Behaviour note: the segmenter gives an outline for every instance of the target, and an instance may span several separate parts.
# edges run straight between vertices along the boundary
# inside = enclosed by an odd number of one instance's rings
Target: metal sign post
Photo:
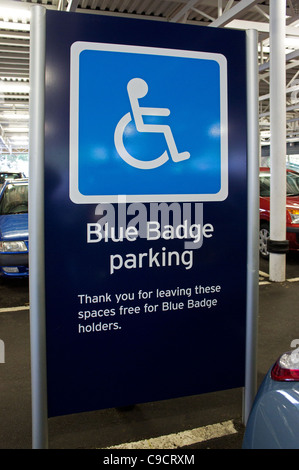
[[[30,156],[29,163],[29,222],[30,244],[29,256],[30,274],[29,292],[30,300],[30,326],[31,348],[31,372],[32,394],[32,427],[33,433],[32,438],[33,448],[46,448],[48,444],[47,384],[46,371],[46,337],[45,314],[45,288],[44,247],[44,121],[44,98],[45,88],[44,84],[45,68],[45,27],[46,9],[35,5],[31,10],[32,17],[31,22],[30,47],[30,133],[29,152]]]
[[[243,420],[246,425],[256,392],[257,382],[257,364],[258,302],[259,260],[259,248],[258,244],[259,224],[259,141],[258,118],[258,75],[257,46],[257,32],[250,29],[247,33],[247,90],[248,152],[247,156],[248,162],[248,224],[247,261],[247,313],[246,336],[246,367],[245,390],[243,405]]]

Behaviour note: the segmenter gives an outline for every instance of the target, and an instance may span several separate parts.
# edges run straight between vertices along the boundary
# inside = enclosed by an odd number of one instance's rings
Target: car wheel
[[[269,257],[269,253],[267,250],[267,240],[269,239],[270,235],[269,224],[267,223],[263,223],[260,225],[259,240],[259,246],[260,256],[265,259],[268,259]]]

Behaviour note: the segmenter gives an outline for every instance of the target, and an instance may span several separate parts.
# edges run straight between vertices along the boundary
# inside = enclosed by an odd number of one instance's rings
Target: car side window
[[[28,185],[8,185],[5,190],[0,202],[0,214],[3,215],[19,213],[24,213],[28,212]]]

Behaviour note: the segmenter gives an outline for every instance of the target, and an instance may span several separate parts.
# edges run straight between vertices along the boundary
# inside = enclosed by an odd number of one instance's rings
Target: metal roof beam
[[[296,50],[288,54],[286,54],[286,62],[293,60],[299,57],[299,50]],[[264,63],[259,66],[259,72],[263,72],[269,69],[270,67],[270,59],[268,62]],[[292,65],[297,66],[298,64],[298,62],[294,62],[294,64]]]
[[[66,11],[71,12],[69,11],[74,12],[75,12],[77,8],[79,1],[80,0],[69,0],[68,3],[66,10]]]
[[[30,38],[21,40],[13,39],[8,39],[2,38],[0,35],[0,43],[1,45],[5,45],[11,47],[24,47],[29,48],[29,39]]]
[[[245,20],[235,19],[231,21],[230,22],[228,26],[231,28],[246,30],[247,29],[254,29],[262,33],[269,33],[269,29],[270,29],[269,23],[265,22],[251,21]],[[298,37],[299,35],[299,28],[294,27],[290,26],[286,26],[286,35],[288,35]]]
[[[251,8],[258,3],[259,3],[260,0],[241,0],[240,2],[221,15],[218,19],[214,20],[209,26],[214,27],[222,27],[226,25],[236,18],[240,13],[243,13]]]
[[[292,93],[298,91],[299,91],[299,87],[298,85],[294,85],[294,86],[289,87],[285,89],[285,93],[287,94],[288,93]],[[261,101],[266,100],[270,98],[270,94],[265,94],[267,95],[263,95],[259,97],[259,101]]]
[[[185,13],[189,11],[192,7],[199,3],[199,0],[190,0],[171,18],[170,22],[175,22],[179,21],[183,16],[184,18]]]

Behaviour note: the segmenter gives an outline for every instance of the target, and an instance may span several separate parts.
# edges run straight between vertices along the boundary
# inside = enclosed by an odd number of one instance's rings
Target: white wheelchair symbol
[[[171,128],[167,125],[153,124],[145,124],[143,121],[143,116],[169,116],[170,110],[166,108],[158,108],[140,107],[138,100],[146,95],[148,91],[148,85],[143,79],[137,78],[133,78],[128,82],[127,89],[132,111],[124,115],[117,124],[114,135],[115,146],[120,157],[127,163],[135,168],[144,169],[154,169],[164,164],[170,158],[166,149],[162,155],[149,161],[140,160],[129,154],[124,145],[123,137],[126,126],[134,119],[136,128],[138,132],[147,133],[163,133],[173,162],[179,162],[190,158],[190,152],[178,152]]]

